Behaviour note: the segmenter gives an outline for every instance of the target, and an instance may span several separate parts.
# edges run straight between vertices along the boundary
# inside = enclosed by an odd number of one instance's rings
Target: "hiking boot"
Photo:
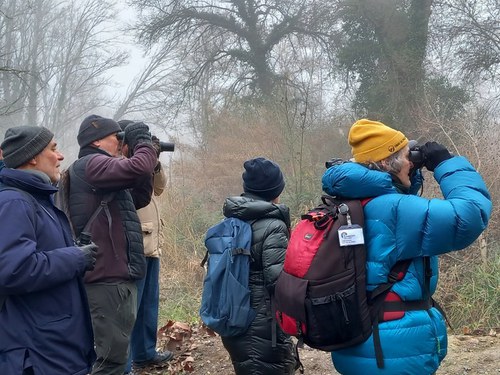
[[[137,362],[133,362],[134,367],[139,368],[144,368],[150,366],[159,365],[169,361],[173,359],[174,355],[173,353],[167,350],[163,352],[156,352],[155,356],[149,360]]]

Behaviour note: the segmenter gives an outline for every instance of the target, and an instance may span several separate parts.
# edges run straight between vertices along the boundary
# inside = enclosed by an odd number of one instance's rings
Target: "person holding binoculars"
[[[91,312],[97,357],[91,374],[123,375],[127,363],[129,342],[137,311],[137,290],[136,281],[144,277],[146,270],[141,224],[136,210],[149,204],[153,190],[152,176],[158,161],[148,126],[142,123],[135,123],[126,128],[122,137],[132,155],[128,158],[120,157],[120,142],[117,137],[122,130],[116,121],[96,115],[90,115],[84,119],[80,126],[77,138],[80,148],[78,159],[69,168],[69,186],[60,188],[67,190],[69,216],[76,238],[83,232],[89,232],[92,239],[99,247],[94,270],[87,272],[84,279]]]
[[[156,136],[152,136],[152,140],[158,159],[153,176],[153,194],[148,205],[138,210],[138,215],[141,222],[146,260],[146,273],[144,278],[137,281],[138,294],[137,303],[137,318],[131,336],[128,361],[124,374],[132,374],[132,363],[135,368],[142,368],[152,365],[164,364],[174,358],[174,354],[168,350],[162,351],[156,351],[157,338],[159,303],[159,280],[162,231],[162,222],[160,216],[160,205],[157,199],[165,190],[166,178],[165,173],[159,158],[162,151],[174,151],[174,144],[160,141]],[[126,127],[136,122],[129,120],[121,120],[117,122],[123,130],[117,137],[123,140]],[[129,147],[124,141],[120,149],[124,157],[129,157]]]
[[[454,156],[440,143],[428,142],[421,146],[411,145],[404,134],[377,121],[362,119],[353,124],[349,132],[348,141],[352,148],[353,162],[332,161],[322,177],[323,189],[327,194],[348,199],[363,199],[365,222],[363,233],[367,256],[366,271],[368,293],[387,282],[391,269],[398,262],[407,260],[408,270],[397,278],[384,302],[383,316],[379,320],[377,338],[373,333],[369,339],[359,345],[332,352],[332,362],[340,374],[408,374],[423,375],[434,374],[447,353],[447,331],[443,314],[431,297],[435,293],[438,277],[438,255],[465,248],[475,241],[487,226],[492,207],[491,199],[483,179],[465,157]],[[423,167],[432,173],[443,194],[443,199],[428,199],[414,195],[421,183],[417,169]],[[385,311],[385,305],[398,308]],[[378,341],[380,352],[375,348]]]

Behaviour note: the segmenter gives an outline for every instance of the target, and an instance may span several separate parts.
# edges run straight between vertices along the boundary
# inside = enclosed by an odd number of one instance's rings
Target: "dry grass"
[[[162,197],[165,243],[162,259],[161,274],[162,321],[170,319],[192,322],[198,319],[204,270],[199,266],[205,252],[203,241],[207,228],[222,218],[222,204],[225,196],[241,194],[241,182],[242,164],[248,157],[265,156],[278,162],[284,171],[287,183],[282,199],[291,209],[292,220],[296,221],[299,215],[318,203],[321,192],[321,178],[325,161],[332,157],[348,157],[346,135],[339,132],[346,127],[340,122],[328,126],[300,128],[278,113],[255,108],[247,111],[237,109],[231,113],[222,113],[212,118],[213,124],[206,131],[203,147],[190,149],[185,153],[180,146],[169,170],[171,177],[168,190]],[[485,254],[481,254],[477,244],[464,251],[451,253],[441,257],[440,278],[437,298],[445,308],[454,326],[499,325],[499,258],[491,255],[498,251],[498,222],[499,210],[495,205],[489,228],[484,234],[485,242],[490,250],[488,261],[484,266]],[[473,145],[459,139],[453,144],[453,152],[467,155],[475,166],[480,167],[495,203],[499,197],[497,144],[498,134],[489,131]],[[441,198],[441,193],[431,173],[426,172],[424,196]],[[472,134],[464,120],[462,134]],[[302,146],[298,143],[302,134],[304,142]],[[478,154],[478,144],[484,147]]]

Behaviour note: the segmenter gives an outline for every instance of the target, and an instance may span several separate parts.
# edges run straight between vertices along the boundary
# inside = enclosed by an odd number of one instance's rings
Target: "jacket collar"
[[[111,156],[110,154],[103,150],[99,148],[94,147],[89,145],[82,147],[79,152],[78,157],[79,158],[93,154],[102,154],[107,156]]]
[[[30,171],[8,168],[4,167],[0,172],[0,179],[3,184],[13,187],[21,189],[29,193],[34,193],[48,195],[55,193],[58,189],[51,184],[50,181],[46,175],[37,171]]]

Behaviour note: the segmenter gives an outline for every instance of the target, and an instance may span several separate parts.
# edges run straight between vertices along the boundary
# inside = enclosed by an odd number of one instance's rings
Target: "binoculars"
[[[413,170],[420,169],[424,166],[426,158],[426,155],[422,152],[421,147],[417,145],[417,141],[413,140],[412,139],[409,143],[410,152],[409,155],[409,160],[413,163]]]
[[[160,152],[173,152],[175,148],[175,143],[159,141],[160,148]],[[119,141],[123,141],[125,132],[123,131],[119,132],[118,132],[116,136]]]

